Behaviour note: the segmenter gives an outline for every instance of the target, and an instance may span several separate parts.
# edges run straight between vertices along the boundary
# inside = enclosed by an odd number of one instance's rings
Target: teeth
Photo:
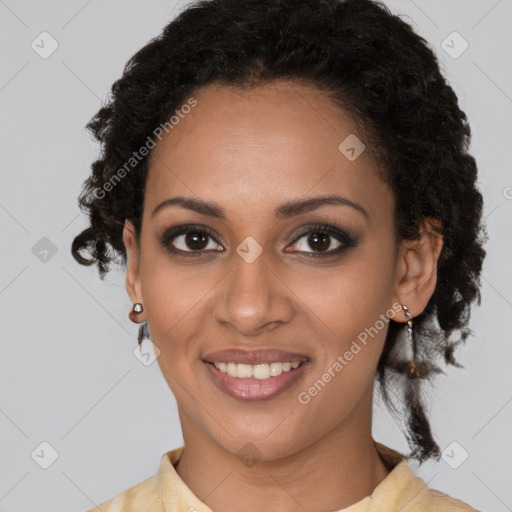
[[[221,363],[213,363],[217,369],[233,377],[242,378],[254,378],[263,380],[281,375],[283,372],[287,372],[298,367],[300,362],[282,362],[265,363],[254,365],[219,362]]]

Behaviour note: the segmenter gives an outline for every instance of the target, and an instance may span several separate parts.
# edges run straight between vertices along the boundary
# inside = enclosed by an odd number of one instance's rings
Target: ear
[[[437,279],[437,265],[443,242],[442,235],[435,231],[432,225],[440,226],[440,222],[436,219],[426,217],[419,225],[421,237],[417,240],[403,240],[398,254],[396,266],[396,285],[393,300],[407,306],[413,317],[417,316],[422,313],[435,290]],[[403,312],[403,321],[408,320]]]
[[[123,240],[126,250],[127,256],[125,285],[129,296],[133,304],[138,302],[143,304],[143,299],[141,282],[139,268],[140,250],[135,231],[135,228],[129,220],[125,220],[123,231]],[[143,312],[136,315],[130,310],[129,317],[135,323],[140,323],[145,321],[145,313]]]

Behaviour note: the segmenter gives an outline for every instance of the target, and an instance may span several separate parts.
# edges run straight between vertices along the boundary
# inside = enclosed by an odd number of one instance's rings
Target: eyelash
[[[295,245],[298,241],[306,235],[315,234],[325,234],[335,238],[341,243],[340,247],[329,252],[323,252],[311,253],[300,251],[300,253],[312,258],[324,258],[339,255],[348,249],[356,246],[357,242],[356,238],[346,231],[324,224],[317,224],[309,226],[295,237],[291,245]],[[186,225],[176,226],[167,230],[159,237],[159,241],[162,246],[174,254],[187,257],[197,257],[209,252],[222,252],[220,251],[205,250],[191,251],[185,251],[171,247],[171,242],[180,235],[192,233],[205,234],[212,238],[214,242],[220,245],[217,241],[214,231],[206,226],[196,225],[191,225]]]

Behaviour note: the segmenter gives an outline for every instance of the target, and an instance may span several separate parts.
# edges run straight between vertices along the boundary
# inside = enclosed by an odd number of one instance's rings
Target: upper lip
[[[277,362],[300,362],[304,360],[309,360],[308,356],[304,354],[289,352],[277,349],[261,349],[251,350],[233,349],[225,349],[209,353],[203,357],[204,361],[213,363],[228,362],[254,365],[257,364]]]

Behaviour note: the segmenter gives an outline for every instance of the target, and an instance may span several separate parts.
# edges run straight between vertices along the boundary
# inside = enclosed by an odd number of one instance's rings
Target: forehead
[[[203,88],[192,94],[196,103],[158,143],[152,152],[146,189],[146,204],[149,209],[172,195],[182,195],[221,202],[229,213],[230,205],[240,214],[240,207],[255,208],[274,207],[289,199],[328,193],[337,193],[366,204],[369,211],[391,200],[389,190],[377,177],[374,163],[364,148],[364,136],[345,112],[334,105],[324,92],[293,82],[281,81],[244,89],[215,84]],[[350,145],[361,154],[355,158],[351,158]]]

